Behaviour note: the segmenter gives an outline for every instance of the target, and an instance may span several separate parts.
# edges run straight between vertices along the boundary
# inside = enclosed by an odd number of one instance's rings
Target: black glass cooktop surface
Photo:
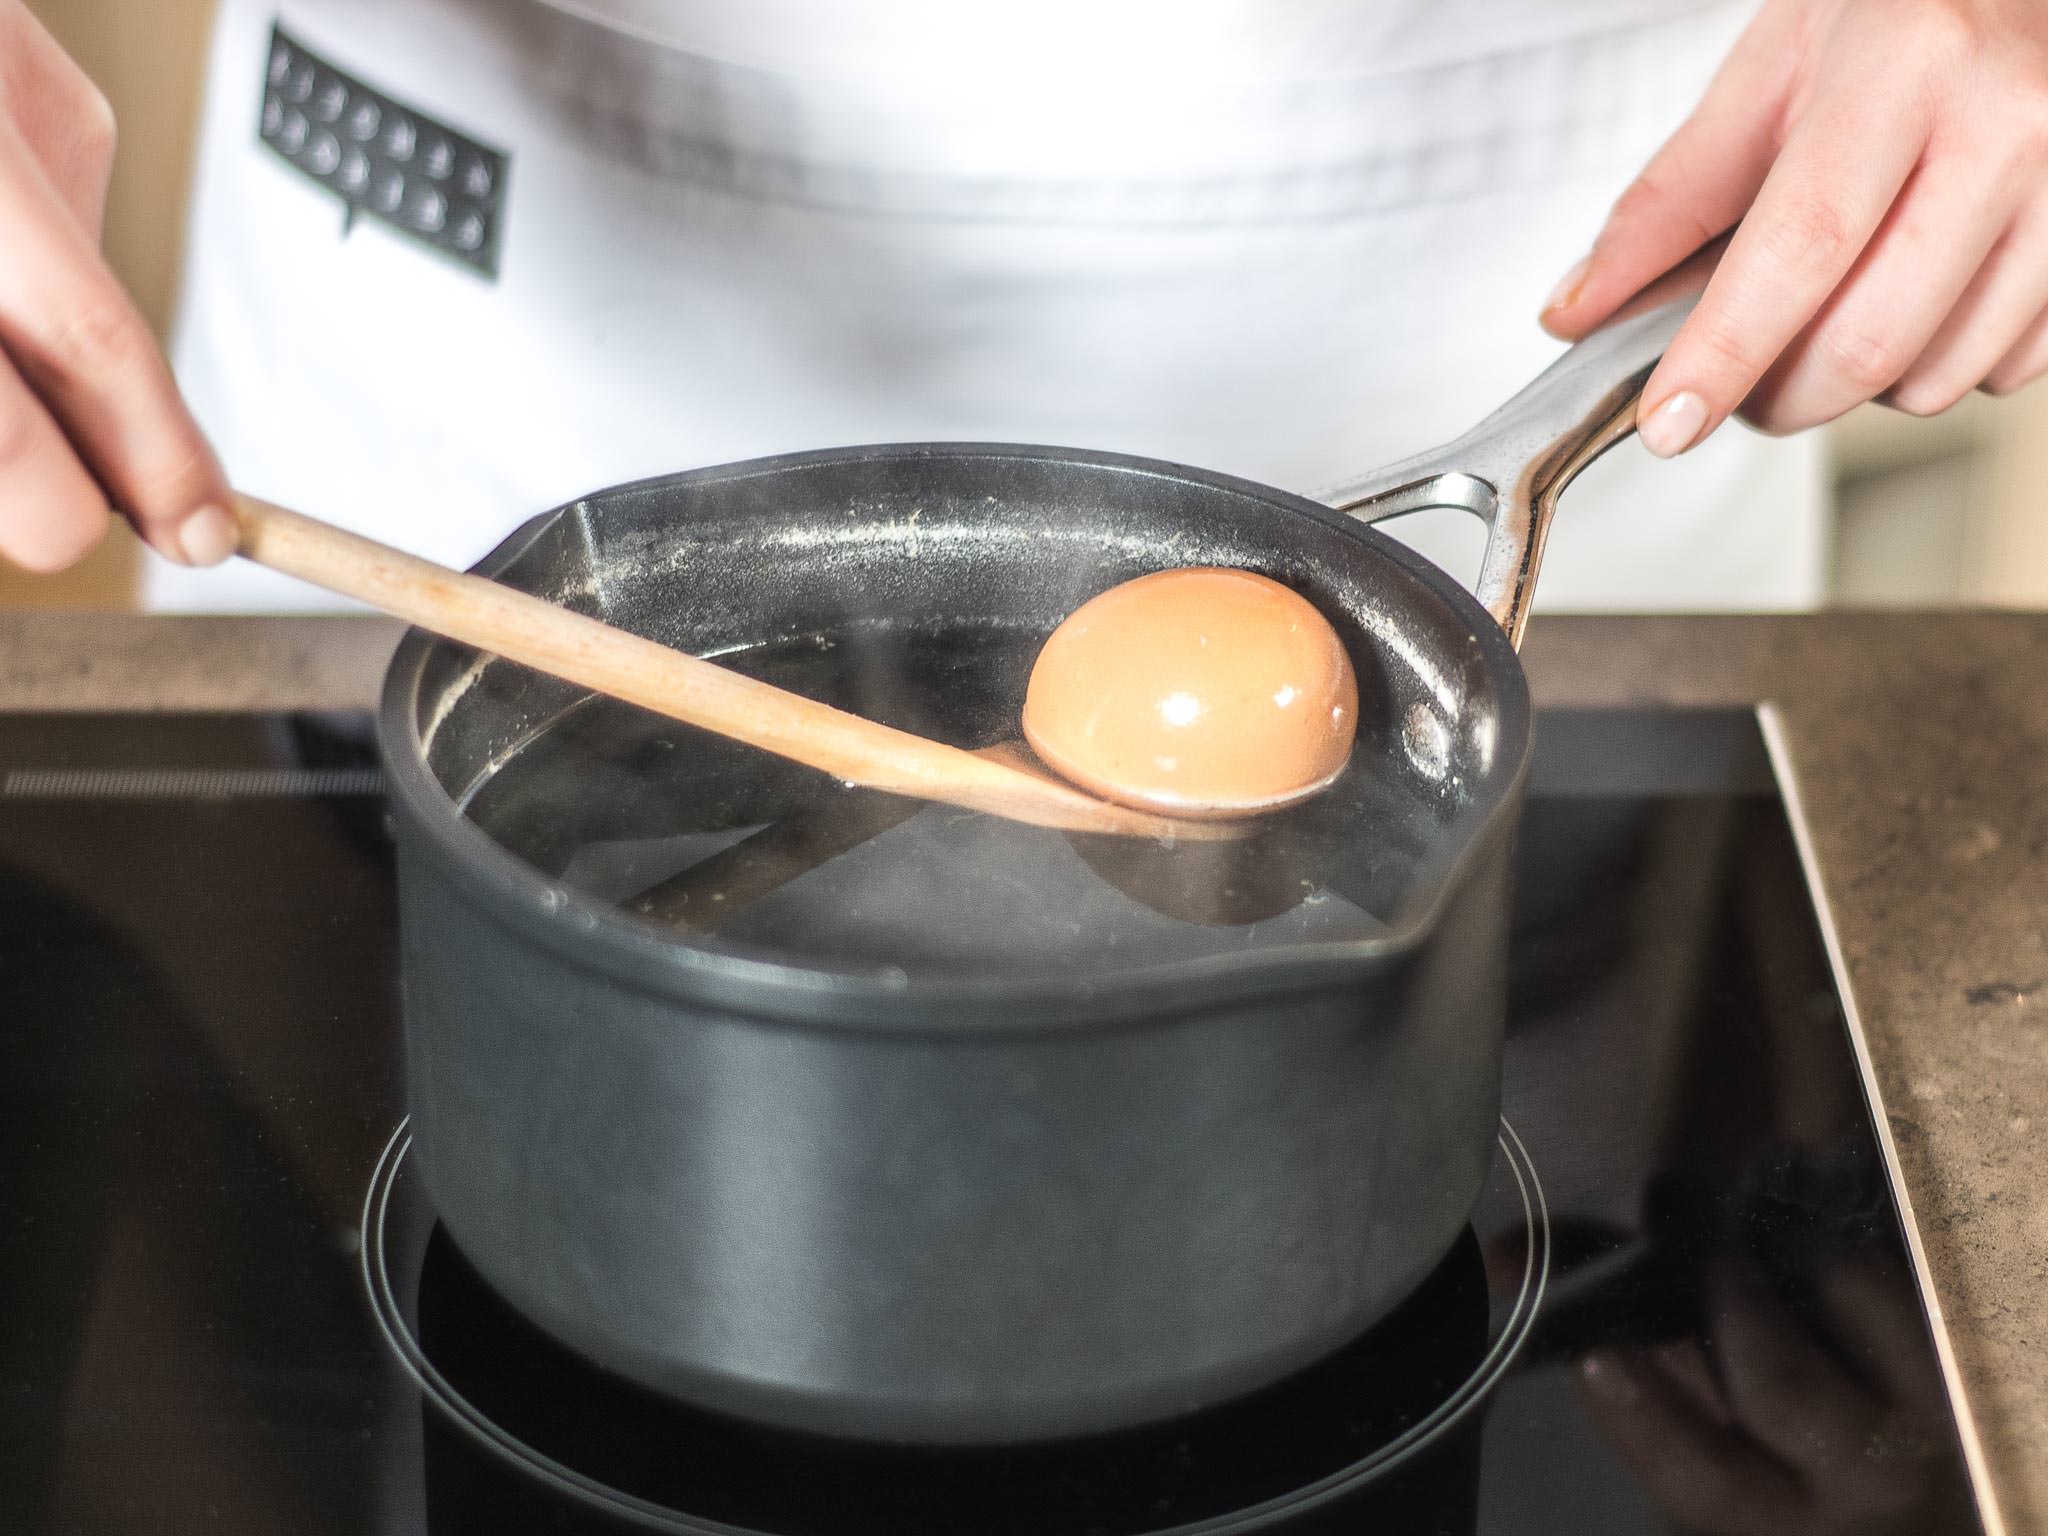
[[[1549,714],[1520,845],[1501,1167],[1468,1236],[1389,1322],[1300,1377],[1187,1420],[1087,1442],[966,1452],[867,1446],[786,1436],[637,1394],[544,1339],[486,1289],[403,1186],[391,857],[361,717],[20,717],[0,721],[0,1234],[0,1529],[9,1532],[592,1532],[654,1527],[794,1536],[1275,1530],[1417,1533],[1938,1533],[1987,1531],[1847,1019],[1757,720],[1743,714]],[[397,1299],[389,1316],[365,1291],[381,1265]],[[415,1360],[385,1337],[395,1315]]]

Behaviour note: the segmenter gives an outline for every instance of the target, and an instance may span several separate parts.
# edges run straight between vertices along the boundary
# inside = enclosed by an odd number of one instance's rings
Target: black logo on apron
[[[274,26],[268,60],[259,134],[262,142],[301,174],[342,200],[347,230],[359,214],[368,216],[494,280],[497,276],[508,157],[353,78]]]

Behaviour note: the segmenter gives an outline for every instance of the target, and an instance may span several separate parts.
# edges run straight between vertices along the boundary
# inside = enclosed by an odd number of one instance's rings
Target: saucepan
[[[1334,1351],[1388,1313],[1436,1267],[1463,1230],[1495,1148],[1500,1102],[1511,847],[1531,751],[1531,703],[1516,652],[1558,494],[1587,463],[1630,431],[1643,381],[1689,307],[1684,299],[1636,312],[1578,345],[1471,434],[1315,499],[1176,464],[1059,448],[937,443],[814,452],[705,469],[598,492],[527,524],[479,565],[483,573],[699,655],[732,655],[866,623],[905,633],[1045,632],[1094,592],[1156,568],[1213,564],[1264,571],[1309,596],[1345,636],[1362,684],[1354,778],[1388,792],[1362,799],[1375,853],[1327,876],[1371,922],[1331,938],[1308,927],[1165,959],[1097,954],[1041,966],[998,944],[977,964],[912,965],[686,928],[592,895],[549,855],[597,841],[651,782],[679,837],[701,829],[691,780],[614,777],[599,753],[517,854],[476,812],[510,762],[588,714],[572,687],[416,631],[397,648],[379,721],[398,850],[407,1087],[419,1176],[450,1237],[484,1280],[536,1325],[603,1367],[676,1398],[784,1426],[864,1439],[961,1443],[1066,1437],[1164,1419],[1260,1388]],[[1439,505],[1468,509],[1491,527],[1476,595],[1371,524]],[[775,795],[808,771],[759,760],[734,769],[764,800],[720,823],[773,821]]]

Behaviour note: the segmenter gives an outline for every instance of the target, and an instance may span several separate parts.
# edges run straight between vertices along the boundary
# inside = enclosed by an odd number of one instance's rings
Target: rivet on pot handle
[[[1518,648],[1525,627],[1550,523],[1560,494],[1585,467],[1634,431],[1636,406],[1651,372],[1698,300],[1695,292],[1648,309],[1636,307],[1573,346],[1524,389],[1466,434],[1443,446],[1318,494],[1315,498],[1370,523],[1434,507],[1463,508],[1488,523],[1489,535],[1475,594]],[[1636,304],[1672,289],[1663,281]],[[1676,286],[1697,286],[1675,272]]]

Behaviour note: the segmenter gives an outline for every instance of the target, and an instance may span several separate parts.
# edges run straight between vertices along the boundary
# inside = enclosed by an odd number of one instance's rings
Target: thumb
[[[1640,289],[1737,223],[1755,198],[1777,154],[1792,82],[1794,49],[1776,15],[1779,7],[1767,7],[1723,62],[1697,107],[1656,153],[1614,205],[1589,254],[1564,276],[1545,304],[1540,321],[1553,335],[1574,340],[1593,329]]]

